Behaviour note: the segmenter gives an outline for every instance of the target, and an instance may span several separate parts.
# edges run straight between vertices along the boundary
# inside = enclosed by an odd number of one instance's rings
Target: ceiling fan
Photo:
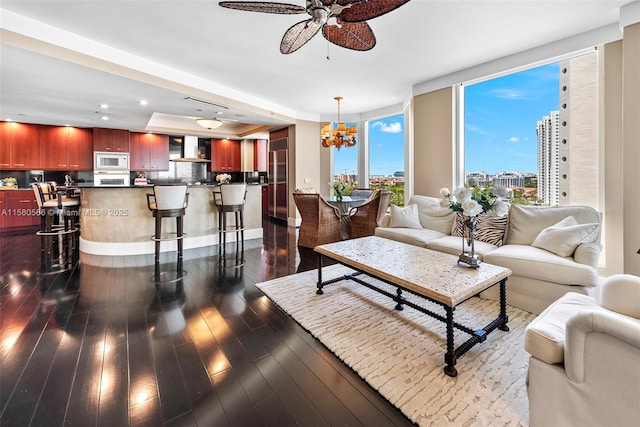
[[[376,38],[366,20],[375,18],[396,9],[410,0],[306,0],[306,7],[292,4],[273,2],[251,1],[223,1],[218,4],[226,8],[247,11],[277,14],[298,14],[307,13],[311,18],[300,22],[290,27],[283,36],[280,47],[281,53],[288,54],[296,51],[305,44],[321,29],[323,35],[329,42],[345,48],[360,51],[366,51],[372,49],[376,43]]]

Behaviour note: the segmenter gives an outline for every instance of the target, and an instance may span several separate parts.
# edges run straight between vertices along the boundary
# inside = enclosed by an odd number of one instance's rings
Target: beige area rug
[[[401,311],[394,310],[395,301],[350,280],[326,286],[324,295],[316,295],[317,270],[312,270],[257,284],[264,293],[410,419],[421,426],[471,426],[528,425],[528,404],[525,383],[529,355],[523,350],[524,328],[536,316],[508,305],[509,333],[498,330],[491,333],[485,342],[477,345],[457,361],[458,376],[454,378],[446,376],[443,371],[446,345],[445,324],[408,307]],[[456,308],[454,320],[475,330],[486,325],[498,314],[498,302],[475,297]],[[323,281],[352,271],[340,265],[323,268]],[[456,331],[456,347],[468,338],[467,334]],[[405,292],[406,297],[427,307],[431,304]],[[366,277],[369,282],[392,290],[393,288],[372,278]],[[437,313],[444,313],[440,307],[431,305]]]

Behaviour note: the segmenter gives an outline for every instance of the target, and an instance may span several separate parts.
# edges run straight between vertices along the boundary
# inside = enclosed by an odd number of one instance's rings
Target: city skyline
[[[558,110],[559,100],[559,63],[553,63],[473,84],[464,87],[465,123],[465,172],[485,171],[490,174],[508,171],[518,171],[524,173],[537,173],[537,146],[536,123],[552,111]]]

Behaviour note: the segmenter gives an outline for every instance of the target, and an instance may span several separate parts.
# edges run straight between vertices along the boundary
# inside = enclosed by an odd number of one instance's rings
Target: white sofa
[[[503,221],[506,228],[502,239],[497,245],[475,239],[475,251],[481,261],[510,268],[512,273],[507,282],[507,300],[509,304],[537,315],[561,296],[571,291],[592,296],[597,299],[599,291],[599,281],[597,266],[601,250],[600,240],[600,215],[591,207],[581,206],[538,207],[511,205],[507,217]],[[462,251],[462,238],[452,235],[456,222],[456,214],[449,209],[440,207],[440,198],[415,195],[409,199],[407,205],[417,205],[419,220],[419,228],[400,227],[394,226],[392,216],[387,214],[383,220],[382,225],[375,230],[375,235],[456,255]],[[532,245],[549,246],[544,239],[536,241],[541,232],[569,217],[573,217],[581,229],[589,228],[581,234],[575,251],[571,248],[551,248],[562,255]],[[498,299],[498,288],[494,286],[481,294],[484,298]],[[560,241],[556,238],[554,244],[561,246],[565,244],[561,236]]]
[[[588,296],[569,292],[552,304],[527,326],[525,334],[525,349],[530,355],[527,382],[531,426],[640,426],[640,278],[632,275],[613,275],[603,283],[600,304]]]

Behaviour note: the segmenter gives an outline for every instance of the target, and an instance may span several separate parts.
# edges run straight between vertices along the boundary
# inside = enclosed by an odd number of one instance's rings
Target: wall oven
[[[105,187],[109,187],[130,186],[130,176],[128,172],[124,172],[94,171],[94,186]]]
[[[129,172],[130,168],[130,158],[129,153],[122,153],[100,152],[95,151],[94,154],[94,171],[110,171]]]

